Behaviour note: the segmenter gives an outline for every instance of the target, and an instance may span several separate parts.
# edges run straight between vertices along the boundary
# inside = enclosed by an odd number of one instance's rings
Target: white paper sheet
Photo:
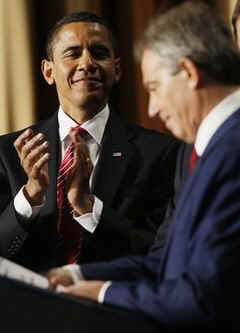
[[[8,260],[2,257],[0,257],[0,275],[11,278],[19,280],[29,284],[43,288],[48,288],[48,282],[47,278],[43,277],[43,276],[23,267]]]

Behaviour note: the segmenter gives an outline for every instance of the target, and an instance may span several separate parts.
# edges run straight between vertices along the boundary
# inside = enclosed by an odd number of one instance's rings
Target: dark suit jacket
[[[189,164],[191,153],[193,148],[193,144],[188,144],[183,142],[180,147],[178,151],[175,174],[174,183],[174,191],[173,196],[174,197],[170,198],[166,213],[163,221],[160,225],[157,232],[156,237],[151,247],[150,246],[150,251],[154,251],[160,248],[164,248],[167,237],[169,230],[178,201],[182,192],[183,192],[184,184],[186,183],[189,173]]]
[[[141,312],[151,317],[168,327],[188,327],[195,332],[194,328],[202,327],[212,332],[222,327],[227,332],[239,332],[240,266],[240,179],[239,175],[240,165],[240,109],[222,124],[210,141],[203,155],[199,160],[194,172],[189,177],[177,206],[166,246],[161,261],[161,249],[143,257],[126,257],[109,263],[82,265],[83,274],[89,279],[115,280],[106,292],[105,302]]]
[[[173,178],[176,154],[179,143],[170,137],[165,135],[133,125],[126,125],[115,113],[110,113],[103,137],[102,148],[96,168],[92,189],[93,193],[104,202],[104,206],[100,223],[93,234],[86,234],[80,262],[88,261],[107,260],[125,254],[146,252],[152,241],[157,228],[163,218],[168,200],[173,191]],[[34,270],[42,269],[55,265],[56,231],[57,210],[56,201],[56,176],[59,158],[59,146],[57,113],[50,119],[42,122],[32,127],[35,132],[42,132],[50,144],[51,161],[49,165],[50,185],[46,195],[46,203],[37,219],[32,223],[27,223],[19,218],[14,210],[13,198],[27,180],[26,175],[19,162],[17,154],[13,146],[14,140],[19,136],[20,132],[2,136],[0,140],[0,254]],[[121,152],[123,156],[113,157],[113,152]]]

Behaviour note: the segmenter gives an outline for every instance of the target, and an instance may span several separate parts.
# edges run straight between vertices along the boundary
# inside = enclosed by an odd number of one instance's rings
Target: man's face
[[[240,51],[240,17],[238,17],[238,19],[236,21],[236,39],[238,48]]]
[[[45,77],[49,84],[56,84],[57,91],[60,102],[66,112],[72,107],[83,108],[90,108],[98,109],[104,106],[108,99],[112,86],[120,79],[119,59],[115,58],[109,31],[103,25],[96,23],[78,22],[67,24],[62,27],[55,38],[53,46],[53,60],[45,63]],[[46,68],[50,69],[48,77]]]
[[[188,82],[186,73],[184,71],[180,71],[176,74],[172,74],[169,66],[161,65],[160,59],[156,53],[148,49],[146,49],[143,54],[141,61],[141,66],[144,85],[149,94],[148,116],[153,117],[158,116],[164,123],[167,129],[171,131],[173,135],[188,142],[194,141],[195,136],[195,132],[192,127],[192,116],[190,112],[191,108],[190,98],[191,90]]]

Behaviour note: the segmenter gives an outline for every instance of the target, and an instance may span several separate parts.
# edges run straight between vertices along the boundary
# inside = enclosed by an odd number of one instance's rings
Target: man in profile
[[[157,15],[150,23],[137,47],[137,55],[140,60],[144,84],[149,94],[149,105],[148,112],[151,117],[159,117],[176,137],[194,145],[190,168],[191,172],[177,205],[165,250],[155,251],[147,256],[126,256],[114,261],[70,267],[58,268],[49,272],[49,281],[52,288],[59,284],[64,285],[63,292],[139,312],[157,321],[161,328],[190,330],[195,332],[199,329],[210,332],[223,329],[227,332],[235,332],[239,331],[240,267],[240,179],[239,175],[240,161],[240,57],[230,31],[219,16],[204,3],[193,1],[188,1],[162,15]]]

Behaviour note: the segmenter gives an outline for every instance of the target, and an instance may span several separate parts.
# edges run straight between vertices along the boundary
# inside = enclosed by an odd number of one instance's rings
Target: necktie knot
[[[79,125],[80,126],[75,127],[74,130],[78,132],[76,133],[79,134],[82,138],[86,138],[87,134],[88,136],[88,131]]]
[[[73,161],[74,143],[73,141],[70,141],[70,144],[67,149],[63,159],[62,164],[64,165],[66,164],[65,160],[72,160],[69,162],[72,166]],[[69,137],[72,130],[73,130],[77,132],[85,141],[88,135],[89,135],[87,131],[79,125],[79,126],[76,127],[70,130],[69,135]],[[69,170],[68,174],[70,172],[70,168]]]

